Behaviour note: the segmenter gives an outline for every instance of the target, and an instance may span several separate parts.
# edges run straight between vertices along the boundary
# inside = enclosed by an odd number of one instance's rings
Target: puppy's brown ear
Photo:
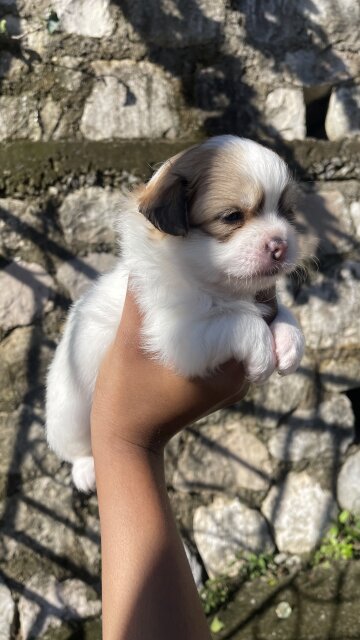
[[[190,209],[189,201],[193,199],[199,177],[203,169],[203,160],[202,145],[196,145],[179,153],[165,162],[138,196],[139,211],[156,227],[166,233],[177,236],[183,236],[187,235],[190,225],[189,217]]]
[[[186,191],[187,185],[185,178],[172,172],[171,168],[164,167],[161,171],[159,176],[149,183],[142,192],[139,199],[139,211],[158,229],[168,234],[179,236],[183,236],[187,235],[189,229],[188,206]],[[164,175],[160,175],[163,171]]]

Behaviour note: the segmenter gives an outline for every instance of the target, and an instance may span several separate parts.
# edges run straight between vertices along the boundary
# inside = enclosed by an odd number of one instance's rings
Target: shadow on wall
[[[327,34],[317,20],[320,9],[313,0],[306,0],[296,3],[279,0],[271,0],[265,11],[261,0],[231,0],[230,9],[234,16],[233,23],[227,25],[226,35],[223,20],[224,3],[203,3],[192,0],[179,0],[159,3],[155,0],[145,3],[140,0],[112,0],[146,45],[148,58],[181,81],[182,93],[188,107],[198,108],[209,113],[205,123],[205,133],[209,135],[224,133],[233,133],[241,136],[267,139],[281,149],[287,148],[275,127],[269,126],[255,104],[256,90],[247,78],[247,71],[241,60],[241,45],[244,41],[269,60],[271,72],[283,72],[288,67],[297,79],[299,88],[303,88],[308,106],[308,117],[313,114],[315,121],[308,122],[308,127],[319,137],[326,137],[324,123],[332,85],[351,80],[351,73],[345,61],[333,50]],[[342,105],[349,121],[358,108],[350,96]],[[294,43],[302,42],[304,49],[299,49],[294,52]],[[328,7],[336,14],[338,5]],[[316,122],[319,112],[322,120]]]

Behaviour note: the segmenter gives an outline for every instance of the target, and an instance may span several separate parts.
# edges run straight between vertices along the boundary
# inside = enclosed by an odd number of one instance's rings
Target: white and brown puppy
[[[47,396],[47,436],[49,444],[61,458],[73,463],[73,480],[78,489],[88,491],[96,487],[91,449],[89,416],[98,367],[106,349],[112,343],[120,319],[129,277],[144,318],[142,331],[144,348],[163,363],[185,376],[206,376],[231,357],[244,361],[248,378],[254,382],[263,382],[277,369],[282,375],[295,371],[303,355],[304,338],[292,314],[280,305],[276,317],[269,327],[265,320],[267,307],[256,302],[256,294],[274,286],[277,277],[294,270],[298,257],[297,235],[293,223],[292,185],[286,164],[273,152],[252,141],[232,136],[215,137],[168,160],[155,174],[149,183],[124,199],[119,217],[122,254],[115,269],[102,277],[72,308],[48,375]]]

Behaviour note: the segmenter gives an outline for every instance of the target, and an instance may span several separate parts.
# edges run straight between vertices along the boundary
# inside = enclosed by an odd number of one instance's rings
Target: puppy
[[[206,376],[232,357],[244,363],[249,380],[256,383],[264,382],[275,370],[284,375],[296,371],[304,351],[304,338],[290,311],[279,305],[277,315],[269,327],[264,319],[269,312],[269,306],[257,302],[257,293],[273,288],[277,278],[295,269],[299,254],[296,231],[293,225],[293,185],[286,165],[277,154],[250,140],[227,135],[213,138],[170,159],[157,171],[149,183],[124,199],[119,216],[121,256],[115,269],[102,277],[71,309],[62,338],[49,371],[47,385],[47,438],[50,446],[62,459],[73,463],[72,478],[78,490],[89,491],[96,487],[90,437],[90,412],[94,387],[100,362],[113,340],[120,320],[129,278],[138,304],[144,316],[142,332],[143,347],[149,354],[186,377]]]

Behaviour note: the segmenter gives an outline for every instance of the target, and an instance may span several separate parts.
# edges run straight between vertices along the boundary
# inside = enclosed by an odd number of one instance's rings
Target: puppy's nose
[[[266,245],[266,250],[270,252],[272,256],[273,260],[279,262],[284,260],[286,255],[287,247],[287,242],[281,238],[275,237],[270,240]]]

